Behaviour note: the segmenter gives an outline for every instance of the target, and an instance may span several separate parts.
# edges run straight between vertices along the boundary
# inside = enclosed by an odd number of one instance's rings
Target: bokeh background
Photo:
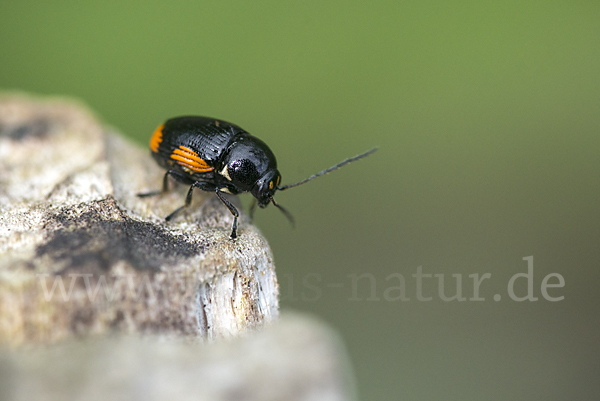
[[[0,89],[79,98],[95,110],[102,119],[145,147],[154,128],[167,118],[184,114],[208,115],[232,121],[267,142],[277,156],[284,183],[293,182],[376,145],[381,149],[374,155],[302,187],[276,195],[277,200],[296,215],[297,226],[294,230],[274,207],[257,211],[256,222],[272,245],[280,280],[282,308],[309,311],[338,329],[349,352],[360,397],[365,400],[600,400],[600,270],[600,2],[511,0],[499,2],[475,1],[204,1],[0,1],[0,6]],[[514,274],[527,272],[525,257],[534,256],[533,291],[538,301],[515,302],[507,294],[507,283]],[[424,274],[444,274],[446,295],[456,293],[453,274],[461,274],[464,302],[441,300],[437,278],[423,278],[423,295],[433,297],[429,302],[417,301],[415,273],[420,265]],[[547,301],[539,291],[544,276],[558,272],[566,285],[548,291],[558,302]],[[492,274],[479,289],[484,301],[473,301],[472,274]],[[398,273],[405,277],[407,301],[397,300]],[[527,291],[526,279],[518,279],[514,292],[522,297]]]

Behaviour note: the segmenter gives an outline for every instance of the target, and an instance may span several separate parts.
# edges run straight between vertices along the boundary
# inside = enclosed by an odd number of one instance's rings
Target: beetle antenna
[[[324,175],[345,165],[365,157],[375,152],[378,148],[376,147],[364,153],[347,159],[331,167],[309,177],[301,181],[294,184],[286,185],[276,188],[279,190],[284,190],[301,185],[307,182],[320,176]]]
[[[277,207],[286,217],[289,221],[291,223],[292,227],[295,227],[295,221],[291,213],[281,206],[277,204],[273,198],[272,196],[270,199],[272,201],[273,205]]]

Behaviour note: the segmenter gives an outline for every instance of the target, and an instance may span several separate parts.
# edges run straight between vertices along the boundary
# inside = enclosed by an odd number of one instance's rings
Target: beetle
[[[214,193],[234,216],[234,220],[230,237],[234,240],[237,236],[237,220],[239,216],[238,210],[223,194],[236,194],[249,192],[255,197],[249,214],[252,217],[256,204],[263,209],[271,203],[281,210],[293,225],[293,218],[288,211],[275,202],[273,197],[276,191],[288,189],[300,185],[354,161],[369,155],[377,150],[376,148],[346,160],[294,184],[280,186],[281,176],[278,170],[275,155],[263,141],[236,125],[219,119],[196,116],[183,116],[170,119],[156,129],[150,140],[151,155],[158,164],[166,170],[163,180],[162,190],[137,194],[141,197],[159,195],[168,191],[168,176],[172,177],[179,183],[190,185],[184,204],[165,217],[166,221],[170,221],[180,212],[190,205],[194,188]]]

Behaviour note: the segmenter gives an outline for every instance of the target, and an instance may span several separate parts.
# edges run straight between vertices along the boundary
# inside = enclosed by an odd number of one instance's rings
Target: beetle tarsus
[[[181,206],[175,210],[167,216],[165,217],[165,221],[170,221],[187,206],[184,205],[182,206]]]
[[[193,189],[195,185],[191,185],[188,191],[186,196],[184,205],[178,208],[167,216],[165,218],[166,222],[171,220],[179,213],[190,205],[192,200],[193,190]],[[166,175],[165,173],[165,183],[166,181],[166,177],[167,177],[169,173],[168,171]]]
[[[137,193],[136,196],[141,198],[155,196],[162,195],[163,193],[163,192],[159,190],[154,190],[156,191],[152,191],[141,193]]]

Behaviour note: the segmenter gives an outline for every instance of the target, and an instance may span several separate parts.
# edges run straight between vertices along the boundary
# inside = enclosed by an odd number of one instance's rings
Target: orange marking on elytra
[[[205,161],[198,156],[198,154],[189,148],[184,146],[179,146],[179,148],[174,150],[174,153],[190,159],[195,161],[201,164],[206,165],[208,166]]]
[[[175,160],[181,165],[188,168],[193,171],[198,172],[206,172],[211,171],[215,168],[210,166],[203,160],[194,152],[190,149],[181,145],[179,148],[174,150],[170,157]]]
[[[164,124],[158,127],[153,134],[150,141],[150,146],[151,150],[155,153],[159,152],[158,151],[159,146],[162,141],[162,135],[163,137],[162,131],[164,127]]]

